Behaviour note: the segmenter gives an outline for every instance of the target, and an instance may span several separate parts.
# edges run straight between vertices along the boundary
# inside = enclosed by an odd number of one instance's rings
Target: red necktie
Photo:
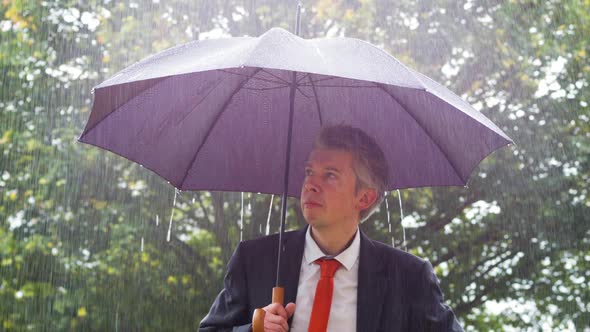
[[[319,259],[314,262],[320,266],[321,270],[321,276],[317,284],[308,332],[325,332],[327,328],[333,294],[334,280],[334,275],[341,265],[336,259]]]

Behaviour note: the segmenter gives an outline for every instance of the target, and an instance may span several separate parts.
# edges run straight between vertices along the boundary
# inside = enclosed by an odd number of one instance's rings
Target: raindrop
[[[159,226],[159,215],[156,214],[156,226]]]
[[[401,217],[400,224],[402,228],[402,246],[405,252],[406,250],[407,252],[406,242],[406,238],[405,229],[402,222],[401,221],[403,221],[404,217],[402,202],[401,193],[399,189],[397,191],[399,201],[400,211],[400,217]]]
[[[179,191],[175,188],[175,193],[174,198],[173,205],[170,218],[168,230],[167,235],[167,242],[170,242],[171,238],[171,230],[173,218],[174,210],[176,203],[177,195]]]
[[[243,239],[243,226],[244,208],[244,194],[245,193],[241,192],[241,203],[240,222],[240,243]]]
[[[385,202],[387,214],[387,219],[389,230],[390,236],[391,234],[391,241],[392,247],[396,248],[395,247],[394,237],[393,235],[391,222],[390,217],[390,213],[389,206],[388,202],[387,197],[388,192],[385,192]]]
[[[272,194],[269,207],[269,211],[267,219],[266,229],[265,234],[268,235],[269,235],[270,231],[270,222],[272,207],[274,198],[274,194],[273,196]]]
[[[119,304],[117,304],[117,306],[115,318],[115,331],[118,332],[119,318]]]
[[[144,250],[144,239],[142,236],[141,241],[141,249],[140,249],[142,253]]]

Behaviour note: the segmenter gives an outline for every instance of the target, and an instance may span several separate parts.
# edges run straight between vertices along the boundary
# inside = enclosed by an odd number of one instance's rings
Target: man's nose
[[[317,192],[319,191],[319,187],[316,182],[316,181],[313,176],[307,176],[304,181],[303,187],[305,191],[310,191]]]

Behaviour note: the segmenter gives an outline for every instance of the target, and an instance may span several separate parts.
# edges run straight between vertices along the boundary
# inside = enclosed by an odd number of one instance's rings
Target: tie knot
[[[339,268],[341,266],[340,262],[335,259],[319,259],[314,262],[319,265],[320,265],[321,273],[321,278],[333,278],[336,272]]]

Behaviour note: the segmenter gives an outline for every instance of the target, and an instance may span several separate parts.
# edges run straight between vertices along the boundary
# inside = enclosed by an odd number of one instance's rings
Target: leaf
[[[98,200],[94,199],[91,199],[91,203],[94,208],[98,210],[102,210],[103,209],[107,206],[107,202],[105,201]]]
[[[11,142],[11,138],[13,133],[13,130],[8,130],[3,133],[2,138],[0,138],[0,145],[5,144]]]
[[[87,311],[85,307],[83,306],[79,308],[77,312],[77,316],[83,318],[87,316]]]

